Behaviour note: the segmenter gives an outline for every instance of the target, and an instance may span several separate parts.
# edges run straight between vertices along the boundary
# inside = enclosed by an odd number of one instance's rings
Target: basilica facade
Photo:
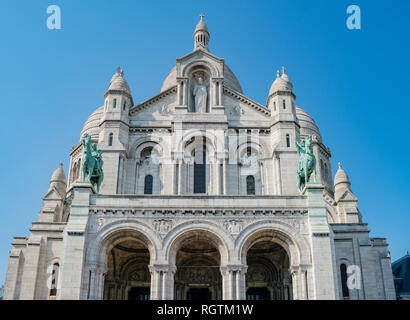
[[[278,71],[267,96],[266,104],[261,104],[245,96],[238,80],[224,60],[209,51],[210,34],[202,16],[194,32],[194,50],[177,59],[157,95],[143,102],[134,102],[130,88],[121,69],[117,69],[104,96],[104,103],[93,112],[85,123],[77,144],[70,150],[70,165],[67,177],[61,165],[53,174],[37,220],[33,223],[28,236],[14,237],[10,253],[4,295],[4,299],[48,299],[134,300],[162,299],[189,300],[226,299],[272,300],[321,299],[395,299],[395,293],[390,259],[386,239],[370,238],[347,174],[340,165],[333,180],[330,149],[324,145],[319,129],[307,111],[297,106],[292,83],[284,68]],[[311,137],[316,171],[299,191],[296,175],[299,157],[297,143],[307,137]],[[84,141],[86,136],[100,150],[103,178],[99,190],[86,179]]]

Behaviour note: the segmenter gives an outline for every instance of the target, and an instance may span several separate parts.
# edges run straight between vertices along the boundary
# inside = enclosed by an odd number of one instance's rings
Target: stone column
[[[323,300],[332,300],[337,298],[339,290],[338,286],[336,265],[334,249],[332,245],[333,241],[333,236],[330,230],[327,217],[326,205],[323,198],[323,193],[324,187],[319,183],[308,183],[303,191],[303,195],[307,196],[308,217],[311,241],[312,269],[313,280],[312,281],[313,288],[312,293],[312,299]]]
[[[280,195],[282,194],[281,187],[281,176],[280,163],[280,159],[279,155],[275,153],[274,158],[275,177],[274,181],[275,183],[275,193],[276,195]]]
[[[293,300],[297,300],[300,299],[299,290],[300,285],[299,287],[298,271],[298,267],[293,266],[293,267],[290,268],[290,271],[292,279],[292,284]]]
[[[183,163],[182,159],[178,159],[177,162],[178,160],[178,193],[179,195],[182,194],[182,163]]]
[[[301,291],[300,299],[302,300],[306,300],[308,299],[308,295],[307,278],[307,269],[303,267],[300,267],[299,271],[300,287],[300,293]]]
[[[160,300],[162,295],[161,288],[161,276],[160,272],[155,266],[149,265],[149,269],[151,276],[150,295],[150,299],[153,300]]]
[[[213,190],[214,190],[213,194],[218,195],[220,194],[220,183],[221,185],[220,176],[220,161],[218,160],[214,160],[216,161],[212,164],[214,167],[214,182],[215,184]]]
[[[104,274],[104,270],[102,267],[96,266],[92,266],[89,270],[90,274],[89,278],[90,282],[88,284],[89,287],[87,291],[87,298],[90,300],[103,300],[103,294]]]
[[[89,183],[81,182],[77,181],[74,185],[74,196],[72,202],[70,217],[64,232],[63,237],[62,260],[60,277],[61,289],[57,291],[57,299],[66,300],[74,300],[85,299],[82,281],[84,263],[85,245],[85,236],[88,219],[90,199],[93,189]]]
[[[178,82],[177,89],[177,97],[178,99],[177,98],[178,105],[182,105],[182,87],[181,82]]]
[[[167,265],[150,265],[149,268],[151,275],[151,293],[150,300],[170,300],[174,299],[174,274],[177,268]]]
[[[247,268],[241,265],[234,265],[230,266],[226,266],[220,268],[222,276],[223,290],[222,294],[223,296],[223,300],[231,300],[246,299],[246,295],[245,288],[246,290],[245,276]]]
[[[242,266],[237,272],[238,285],[237,286],[237,299],[240,300],[246,300],[246,278],[247,266]]]
[[[218,105],[221,106],[223,105],[222,101],[223,85],[223,80],[220,80],[219,83],[218,90],[219,88],[218,93]]]
[[[227,189],[227,161],[225,158],[223,161],[223,171],[222,175],[223,181],[223,195],[227,195],[228,194]]]
[[[188,83],[187,79],[185,79],[182,81],[183,87],[183,96],[182,101],[183,105],[187,106],[188,105],[187,101],[188,95]]]
[[[163,285],[163,294],[162,299],[165,300],[173,300],[174,298],[174,275],[176,271],[176,267],[166,266],[166,270],[163,271],[164,276]]]

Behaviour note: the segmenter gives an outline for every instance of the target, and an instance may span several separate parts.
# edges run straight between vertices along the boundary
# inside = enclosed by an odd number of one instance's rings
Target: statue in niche
[[[206,112],[207,93],[207,89],[205,85],[202,77],[198,77],[198,83],[195,85],[193,93],[194,98],[195,102],[195,112],[203,113]]]

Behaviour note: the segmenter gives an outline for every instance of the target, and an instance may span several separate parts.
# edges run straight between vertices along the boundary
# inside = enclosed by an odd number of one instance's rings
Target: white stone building
[[[163,83],[159,94],[143,102],[135,103],[122,71],[118,68],[104,96],[104,104],[93,112],[84,125],[79,141],[70,153],[70,166],[67,180],[61,165],[52,176],[49,189],[43,199],[43,206],[27,237],[15,237],[12,243],[5,287],[4,299],[393,299],[395,294],[389,253],[385,239],[369,238],[369,229],[363,221],[346,172],[340,166],[333,182],[330,149],[323,144],[318,127],[306,111],[296,106],[292,83],[284,69],[278,73],[270,89],[266,104],[260,104],[245,96],[237,79],[224,60],[208,51],[210,36],[207,26],[201,18],[194,32],[194,50],[178,59]],[[86,132],[103,152],[104,179],[99,195],[82,177],[81,163],[83,154],[81,139]],[[294,143],[308,135],[312,135],[317,163],[317,183],[309,183],[301,194],[297,188],[296,173],[298,154]],[[353,287],[346,284],[350,272],[356,281]]]

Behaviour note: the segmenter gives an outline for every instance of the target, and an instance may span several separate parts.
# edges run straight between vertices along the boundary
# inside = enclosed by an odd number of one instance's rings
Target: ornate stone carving
[[[203,267],[196,267],[194,268],[183,268],[180,272],[181,279],[191,283],[206,283],[213,282],[215,279],[214,273],[211,268]]]
[[[228,232],[232,235],[237,235],[242,231],[243,227],[243,223],[241,220],[237,220],[233,219],[233,220],[226,221],[224,225]]]
[[[159,111],[161,115],[169,115],[171,112],[170,107],[169,109],[168,105],[164,104],[160,107],[160,111]]]
[[[244,107],[243,109],[240,105],[236,105],[232,108],[231,113],[233,115],[244,115],[246,113],[244,109]]]
[[[154,230],[158,232],[162,239],[171,229],[172,227],[172,220],[166,219],[159,219],[153,221],[153,226]]]
[[[103,226],[105,222],[105,219],[103,218],[99,218],[97,221],[97,231],[99,231]]]

